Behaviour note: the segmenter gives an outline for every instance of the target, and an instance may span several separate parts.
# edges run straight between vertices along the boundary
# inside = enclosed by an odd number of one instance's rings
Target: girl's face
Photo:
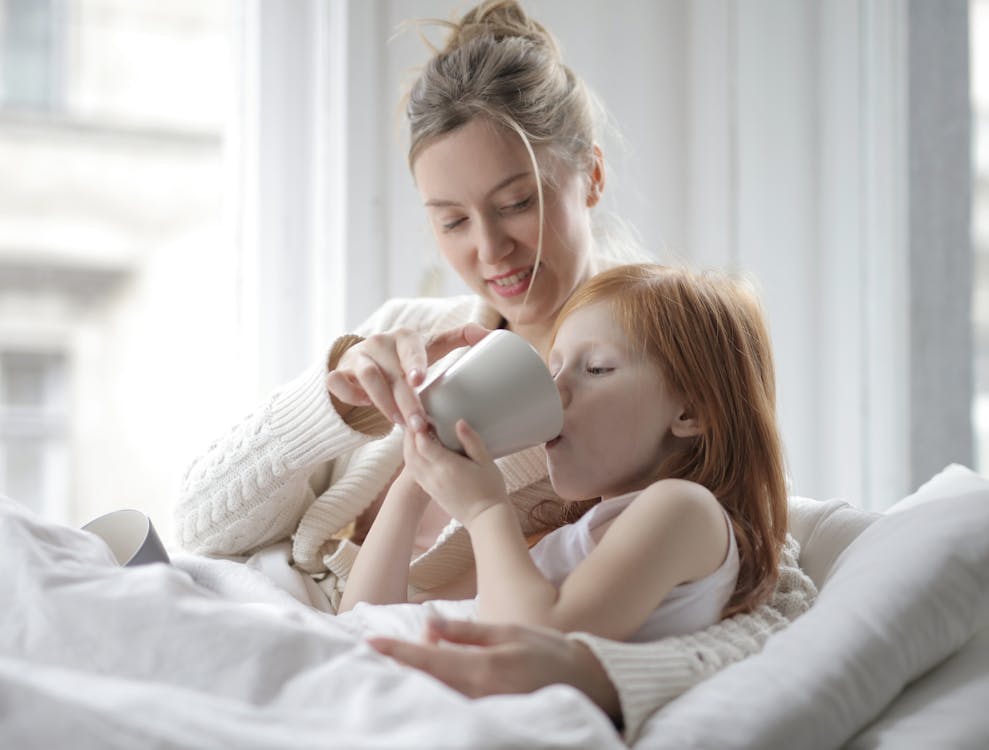
[[[655,478],[655,471],[670,451],[685,427],[683,401],[669,391],[656,363],[635,352],[620,326],[615,322],[608,303],[600,302],[575,310],[562,324],[549,357],[549,366],[558,387],[564,407],[564,422],[561,435],[546,444],[550,479],[557,494],[567,500],[613,497],[648,486]]]
[[[587,175],[578,174],[551,159],[542,159],[540,167],[550,179],[543,184],[545,226],[539,271],[533,278],[539,231],[537,181],[525,146],[517,135],[503,131],[482,118],[477,118],[426,147],[414,164],[415,181],[423,199],[440,251],[464,282],[507,320],[511,329],[546,328],[553,323],[557,312],[579,283],[589,276],[592,239],[589,208],[598,198]]]

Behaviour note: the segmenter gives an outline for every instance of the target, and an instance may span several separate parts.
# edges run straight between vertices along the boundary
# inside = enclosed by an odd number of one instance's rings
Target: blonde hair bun
[[[523,38],[535,44],[547,47],[555,57],[560,58],[559,48],[554,37],[543,25],[531,18],[516,0],[486,0],[465,13],[459,22],[447,22],[443,24],[450,29],[450,34],[440,54],[448,54],[474,39],[487,36],[499,41],[509,38]]]

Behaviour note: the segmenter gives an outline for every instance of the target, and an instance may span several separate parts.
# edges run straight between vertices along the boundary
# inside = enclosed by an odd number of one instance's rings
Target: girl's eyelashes
[[[444,232],[448,232],[454,230],[464,222],[467,218],[462,217],[451,220],[442,222],[441,226]]]
[[[610,373],[615,369],[613,367],[601,366],[597,366],[589,365],[586,369],[589,374],[594,375],[604,375]]]

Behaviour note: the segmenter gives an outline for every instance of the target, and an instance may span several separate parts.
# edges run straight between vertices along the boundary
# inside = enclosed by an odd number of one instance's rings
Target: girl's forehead
[[[611,344],[627,348],[628,338],[615,317],[611,304],[606,301],[596,301],[576,309],[565,318],[558,331],[556,339],[557,344],[569,344],[590,341]]]

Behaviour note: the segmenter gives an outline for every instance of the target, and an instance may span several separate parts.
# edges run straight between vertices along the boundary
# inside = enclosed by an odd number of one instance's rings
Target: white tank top
[[[635,642],[652,641],[666,637],[691,633],[705,628],[719,621],[722,611],[735,589],[739,567],[738,551],[731,523],[725,513],[729,534],[729,547],[724,560],[718,569],[703,579],[679,585],[672,589],[642,625],[628,640]],[[574,523],[558,528],[539,541],[530,551],[532,558],[539,569],[553,585],[559,587],[567,576],[589,555],[596,545],[591,531],[615,517],[637,497],[637,491],[599,503]]]

